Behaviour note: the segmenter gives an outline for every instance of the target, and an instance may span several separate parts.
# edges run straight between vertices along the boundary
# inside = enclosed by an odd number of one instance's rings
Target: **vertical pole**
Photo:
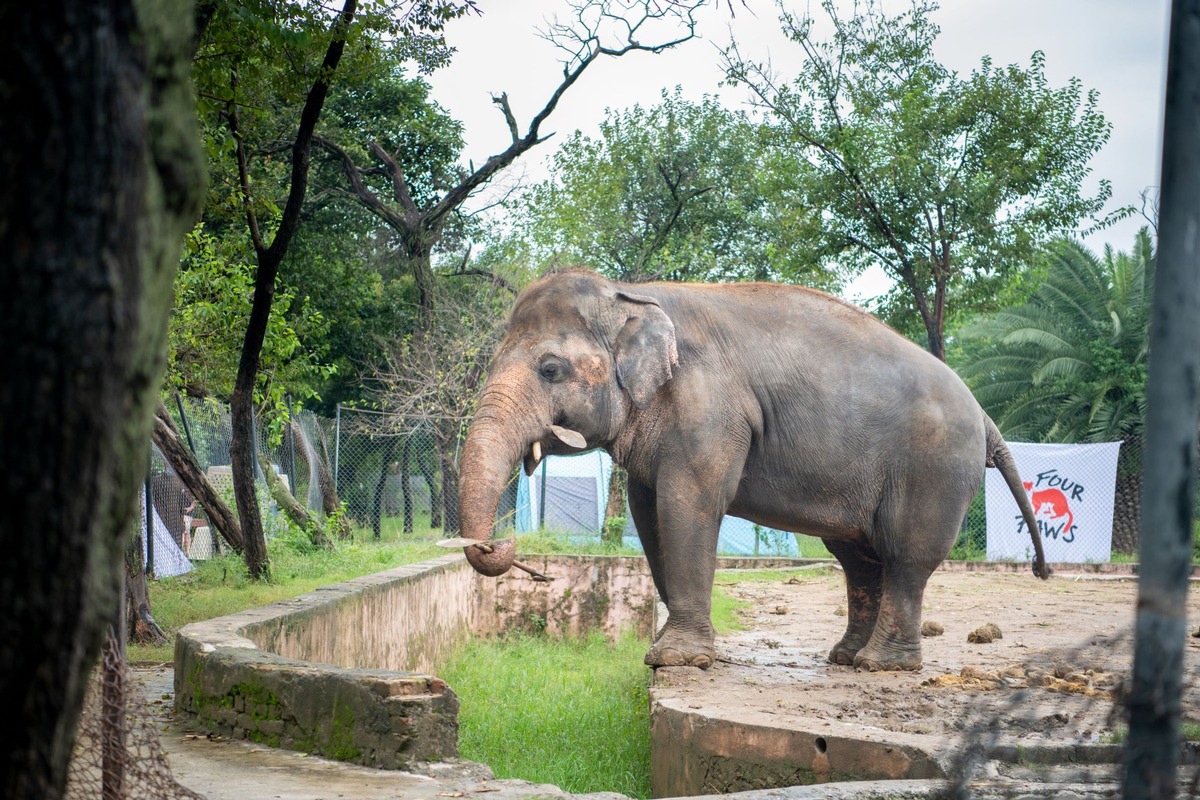
[[[146,557],[146,563],[145,568],[147,577],[153,579],[154,575],[154,530],[153,519],[154,513],[153,504],[151,467],[148,466],[144,487],[145,495],[145,507],[146,529],[145,535]]]
[[[340,404],[336,405],[335,422],[335,448],[333,469],[334,473],[333,477],[335,493],[338,493],[340,446],[340,430],[341,408]]]
[[[287,401],[288,415],[289,466],[288,464],[289,484],[289,488],[294,497],[297,493],[294,423],[292,397],[289,392],[286,397]]]
[[[545,456],[542,461],[542,468],[540,492],[539,513],[539,530],[545,530],[546,489],[547,465],[549,456]]]
[[[194,443],[190,429],[190,425],[180,396],[176,394],[175,398],[190,451],[195,455],[195,448]]]
[[[1124,761],[1124,798],[1174,798],[1180,754],[1181,693],[1186,629],[1186,601],[1192,549],[1193,494],[1195,489],[1198,395],[1197,377],[1200,373],[1200,148],[1200,26],[1200,0],[1174,0],[1171,13],[1160,185],[1159,243],[1153,302],[1148,381],[1140,565],[1133,671],[1128,703],[1130,726]]]

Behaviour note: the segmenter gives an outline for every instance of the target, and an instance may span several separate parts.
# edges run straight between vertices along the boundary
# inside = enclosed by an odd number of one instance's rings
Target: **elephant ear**
[[[633,307],[616,339],[614,357],[619,385],[627,392],[637,408],[644,409],[648,407],[658,389],[672,377],[672,368],[679,364],[674,325],[654,298],[618,291],[618,298],[632,303]]]

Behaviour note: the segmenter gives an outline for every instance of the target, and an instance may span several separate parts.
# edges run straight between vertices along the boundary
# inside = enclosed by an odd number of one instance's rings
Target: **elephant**
[[[505,573],[515,557],[515,540],[491,538],[498,498],[520,461],[529,475],[544,456],[602,448],[628,472],[628,503],[652,576],[669,614],[645,658],[647,665],[711,667],[716,657],[710,611],[719,524],[727,512],[773,528],[819,536],[844,569],[848,614],[847,631],[828,653],[829,662],[870,670],[915,670],[921,666],[921,609],[927,579],[948,555],[969,505],[982,483],[985,466],[997,466],[1018,502],[1034,543],[1034,572],[1043,579],[1049,575],[1032,509],[1006,442],[964,383],[944,363],[852,303],[814,289],[770,283],[693,284],[659,283],[622,284],[581,268],[545,275],[518,294],[464,443],[460,489],[461,534],[489,545],[464,547],[467,560],[482,575]]]

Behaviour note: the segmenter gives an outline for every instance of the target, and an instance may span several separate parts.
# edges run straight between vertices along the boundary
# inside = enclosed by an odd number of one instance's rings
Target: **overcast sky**
[[[1034,50],[1045,51],[1047,76],[1052,86],[1062,86],[1073,75],[1100,94],[1100,108],[1113,127],[1111,139],[1091,163],[1095,182],[1105,177],[1113,183],[1112,207],[1138,203],[1141,190],[1158,184],[1159,157],[1169,0],[944,0],[935,18],[942,30],[935,49],[943,64],[966,76],[987,55],[998,65],[1016,63],[1027,66]],[[565,97],[542,130],[558,134],[526,155],[516,168],[532,180],[545,176],[544,162],[576,128],[593,135],[607,110],[657,103],[663,90],[681,86],[685,97],[696,99],[716,93],[731,107],[745,107],[745,90],[720,89],[719,48],[735,37],[744,54],[771,62],[783,76],[793,76],[799,48],[780,35],[776,4],[770,0],[734,0],[734,18],[723,0],[720,7],[705,8],[700,15],[700,38],[658,55],[639,53],[595,62]],[[552,18],[570,13],[565,0],[511,0],[507,3],[480,1],[484,14],[451,23],[446,37],[458,50],[451,65],[429,76],[434,98],[466,127],[466,156],[478,164],[506,147],[510,138],[502,117],[489,100],[493,93],[506,92],[522,132],[561,79],[560,52],[538,35]],[[1141,221],[1138,217],[1089,238],[1086,243],[1098,251],[1106,242],[1127,250]],[[855,299],[864,299],[883,289],[880,276],[868,276],[851,288]],[[796,0],[787,6],[797,12],[810,7],[820,15],[818,1]],[[908,6],[900,0],[887,0],[889,12]]]

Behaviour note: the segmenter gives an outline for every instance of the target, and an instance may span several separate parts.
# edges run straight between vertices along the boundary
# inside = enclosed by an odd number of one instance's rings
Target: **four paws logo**
[[[1072,504],[1082,501],[1084,488],[1081,484],[1066,479],[1054,469],[1038,474],[1034,481],[1027,481],[1022,484],[1029,496],[1041,535],[1045,538],[1056,539],[1068,544],[1075,540],[1077,529],[1075,525]],[[1024,521],[1018,514],[1018,531],[1024,533]]]

